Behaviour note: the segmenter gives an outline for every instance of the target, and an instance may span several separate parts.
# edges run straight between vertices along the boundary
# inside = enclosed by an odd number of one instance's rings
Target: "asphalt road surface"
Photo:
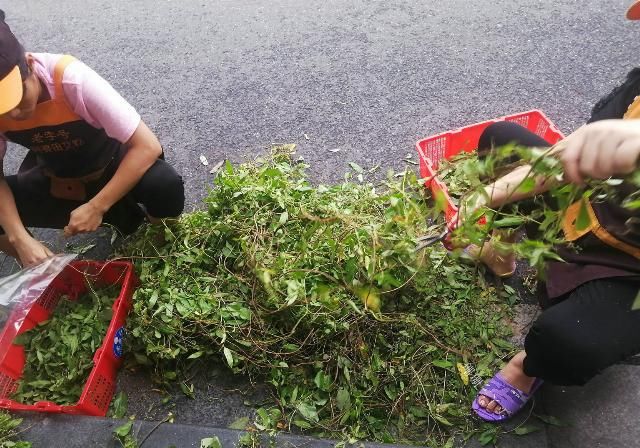
[[[591,106],[617,83],[637,61],[640,24],[626,21],[623,14],[631,0],[508,0],[387,1],[357,0],[182,1],[174,0],[76,0],[54,1],[23,0],[0,3],[12,28],[30,51],[69,53],[81,59],[110,81],[137,109],[162,142],[170,160],[178,166],[187,183],[189,207],[197,207],[211,183],[210,166],[225,158],[238,162],[262,153],[272,142],[298,142],[300,155],[312,165],[313,179],[324,182],[339,181],[351,160],[365,166],[401,167],[404,155],[414,152],[414,144],[419,138],[482,120],[534,108],[541,109],[566,133],[587,119]],[[7,173],[15,169],[24,152],[13,148],[5,162]],[[201,166],[199,155],[209,158],[210,167]]]

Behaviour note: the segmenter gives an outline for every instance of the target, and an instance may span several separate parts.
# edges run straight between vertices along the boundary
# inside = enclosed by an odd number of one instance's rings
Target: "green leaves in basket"
[[[19,381],[17,389],[12,398],[17,401],[27,404],[32,404],[38,401],[51,401],[60,405],[72,405],[78,401],[87,378],[93,367],[93,358],[95,351],[99,348],[106,333],[112,314],[111,308],[119,290],[115,286],[96,291],[90,290],[76,300],[70,300],[65,295],[61,299],[49,319],[17,337],[13,343],[24,346],[26,359],[23,375]]]
[[[465,193],[477,185],[478,181],[477,169],[478,159],[476,152],[462,152],[449,159],[441,159],[438,166],[437,177],[441,181],[447,186],[448,192],[453,201],[456,202]]]

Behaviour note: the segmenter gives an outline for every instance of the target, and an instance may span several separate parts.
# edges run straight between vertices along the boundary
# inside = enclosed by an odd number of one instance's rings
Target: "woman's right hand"
[[[457,211],[447,223],[449,234],[443,242],[445,246],[450,250],[461,248],[463,248],[469,245],[469,241],[461,235],[455,235],[455,231],[473,216],[475,212],[484,207],[485,207],[487,202],[486,197],[478,192],[475,192],[462,200]]]
[[[52,251],[39,241],[29,235],[13,243],[13,245],[18,255],[20,262],[24,268],[33,266],[39,264],[48,258],[54,255]]]

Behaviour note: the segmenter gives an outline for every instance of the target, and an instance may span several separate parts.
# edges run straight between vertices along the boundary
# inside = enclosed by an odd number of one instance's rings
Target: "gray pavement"
[[[190,209],[198,206],[213,178],[199,160],[201,153],[213,164],[222,159],[239,161],[254,157],[274,142],[298,142],[300,155],[312,165],[313,178],[319,182],[339,181],[350,160],[365,166],[403,167],[402,157],[414,151],[414,141],[431,134],[502,115],[535,108],[542,109],[566,134],[583,123],[596,100],[620,81],[636,61],[640,25],[626,22],[623,15],[629,0],[500,0],[409,1],[405,0],[243,0],[178,1],[174,0],[66,0],[58,2],[26,0],[0,3],[10,23],[29,51],[66,52],[82,59],[111,82],[136,107],[163,143],[169,160],[184,173]],[[570,423],[570,427],[550,427],[526,437],[506,437],[500,446],[563,447],[640,447],[637,402],[640,391],[640,369],[636,366],[616,366],[584,388],[543,387],[539,404],[546,412]],[[179,403],[178,422],[225,427],[241,413],[245,395],[213,400],[205,413],[199,400],[192,407]],[[78,244],[97,241],[100,246],[86,255],[98,257],[109,251],[108,237],[83,237]],[[4,170],[14,172],[25,151],[10,147]],[[133,391],[145,389],[134,374],[125,374],[121,387]],[[61,249],[67,244],[55,231],[40,234]],[[140,396],[138,416],[145,417],[142,407],[152,406],[157,398]],[[224,386],[212,392],[202,383],[203,396],[223,397]],[[159,412],[146,417],[157,420]]]
[[[122,444],[111,435],[115,429],[127,421],[102,418],[62,415],[33,415],[25,414],[23,426],[27,428],[23,436],[33,442],[35,447],[94,448],[121,448]],[[217,438],[222,448],[229,448],[238,446],[240,438],[248,433],[243,431],[200,425],[171,424],[163,422],[135,421],[130,432],[140,443],[140,448],[166,448],[170,447],[183,448],[202,448],[202,439]],[[316,439],[310,437],[294,436],[281,433],[272,437],[264,433],[253,446],[287,448],[335,448],[337,441]],[[348,445],[344,448],[403,448],[399,445],[393,445],[369,443]],[[215,444],[211,448],[219,448]]]
[[[638,409],[637,404],[640,397],[640,366],[619,365],[610,368],[583,387],[546,387],[541,395],[543,405],[548,414],[554,415],[570,426],[566,427],[549,427],[547,433],[549,446],[579,448],[585,447],[602,448],[624,448],[640,446],[640,428],[638,424]]]

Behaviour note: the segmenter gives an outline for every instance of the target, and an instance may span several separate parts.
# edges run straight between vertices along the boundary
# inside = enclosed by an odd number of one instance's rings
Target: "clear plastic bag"
[[[76,258],[78,254],[60,254],[49,258],[40,264],[20,271],[16,273],[0,279],[0,328],[2,328],[2,336],[1,341],[12,341],[17,334],[31,308],[51,283],[64,269],[68,264]],[[10,346],[0,343],[0,359],[4,358]]]

